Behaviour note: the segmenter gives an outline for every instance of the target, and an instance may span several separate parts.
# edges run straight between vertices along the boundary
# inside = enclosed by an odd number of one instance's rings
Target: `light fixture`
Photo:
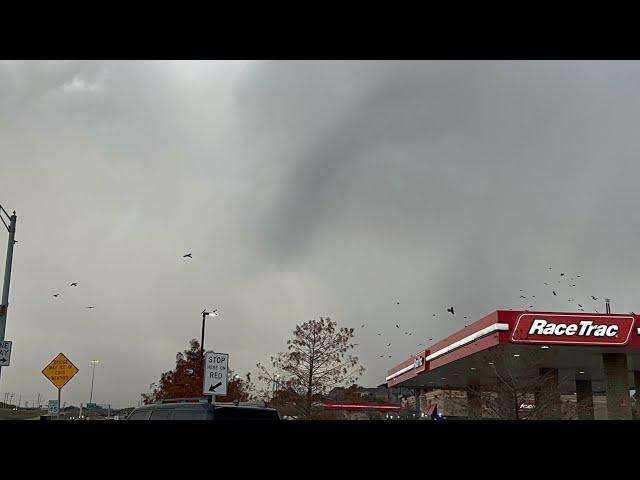
[[[488,362],[489,365],[494,365],[494,362]]]
[[[520,357],[520,354],[515,354],[512,356],[516,357]]]
[[[543,349],[548,349],[551,347],[544,345],[539,348]]]
[[[586,372],[583,371],[579,371],[579,374],[583,374]]]
[[[476,370],[476,368],[475,367],[471,367],[471,370]]]

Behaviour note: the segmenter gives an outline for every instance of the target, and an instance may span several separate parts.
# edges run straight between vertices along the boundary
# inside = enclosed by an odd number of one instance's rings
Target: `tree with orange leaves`
[[[190,349],[183,352],[178,352],[176,356],[176,366],[173,370],[163,373],[158,383],[151,384],[151,393],[143,395],[144,404],[150,404],[165,399],[190,398],[202,397],[204,363],[199,341],[193,338],[190,342]],[[247,401],[253,399],[254,391],[250,372],[243,377],[234,374],[232,370],[228,371],[228,382],[227,395],[215,397],[216,402]]]

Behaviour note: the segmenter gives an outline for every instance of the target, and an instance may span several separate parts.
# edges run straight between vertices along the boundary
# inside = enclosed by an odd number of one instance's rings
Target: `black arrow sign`
[[[222,382],[218,382],[218,383],[212,386],[210,386],[209,391],[213,392],[218,387],[222,385]]]

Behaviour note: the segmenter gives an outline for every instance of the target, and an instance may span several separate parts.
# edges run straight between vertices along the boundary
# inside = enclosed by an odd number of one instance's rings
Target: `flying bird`
[[[556,296],[557,296],[556,292],[554,291],[553,290],[553,295]]]
[[[560,273],[560,276],[564,276],[564,273]]]
[[[396,324],[396,327],[399,329],[400,328],[398,324]]]
[[[376,334],[379,336],[381,336],[381,333]]]
[[[399,301],[396,302],[398,306],[400,303]]]
[[[431,316],[435,317],[437,315],[435,313]]]
[[[93,306],[88,306],[85,308],[90,309],[96,308]]]
[[[434,340],[432,339],[434,338],[429,338],[430,341]]]
[[[453,306],[448,309],[446,310],[452,314],[454,314],[454,308]]]
[[[363,324],[362,323],[361,328],[364,328],[365,326],[365,324]]]
[[[583,306],[580,304],[577,305],[582,308]]]
[[[598,299],[594,296],[591,296],[591,297],[594,301]]]
[[[526,296],[524,296],[520,295],[520,298],[526,298]]]
[[[389,354],[388,358],[392,358],[391,354],[390,356]]]
[[[544,285],[546,286],[550,285],[546,282],[544,282]]]
[[[387,347],[391,346],[391,343],[389,343],[388,345],[387,343]]]
[[[580,276],[582,275],[577,275],[578,278],[582,277]]]
[[[53,294],[53,297],[58,297],[59,296],[58,292],[57,294]]]
[[[79,285],[75,282],[71,283],[70,286],[74,287],[72,286],[77,286]]]
[[[465,319],[467,319],[467,316],[462,317]]]
[[[192,258],[192,254],[190,253],[183,255],[183,258]]]

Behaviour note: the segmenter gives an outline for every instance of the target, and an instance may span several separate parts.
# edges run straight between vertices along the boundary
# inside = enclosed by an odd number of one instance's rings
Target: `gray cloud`
[[[173,362],[174,354],[199,334],[199,310],[218,305],[223,315],[209,321],[207,345],[232,353],[232,367],[243,372],[282,348],[294,324],[323,314],[357,328],[360,357],[367,368],[363,384],[381,383],[386,370],[432,337],[443,336],[494,309],[528,307],[518,301],[520,287],[536,296],[536,308],[569,310],[568,298],[611,295],[615,311],[638,309],[632,289],[636,262],[631,245],[640,228],[635,218],[640,141],[637,134],[639,68],[635,62],[1,62],[0,67],[0,179],[2,206],[19,211],[19,225],[7,336],[15,342],[11,367],[3,370],[0,391],[55,395],[39,371],[61,350],[82,368],[63,393],[68,402],[88,401],[91,357],[101,358],[94,391],[98,401],[127,406]],[[557,299],[544,286],[561,270],[583,274],[578,288],[560,287]],[[377,358],[391,341],[394,359]],[[415,333],[410,338],[395,329],[395,322]],[[453,303],[458,313],[454,319],[445,310]],[[192,262],[180,258],[187,250],[195,254]],[[78,290],[67,288],[71,280],[80,282]]]

